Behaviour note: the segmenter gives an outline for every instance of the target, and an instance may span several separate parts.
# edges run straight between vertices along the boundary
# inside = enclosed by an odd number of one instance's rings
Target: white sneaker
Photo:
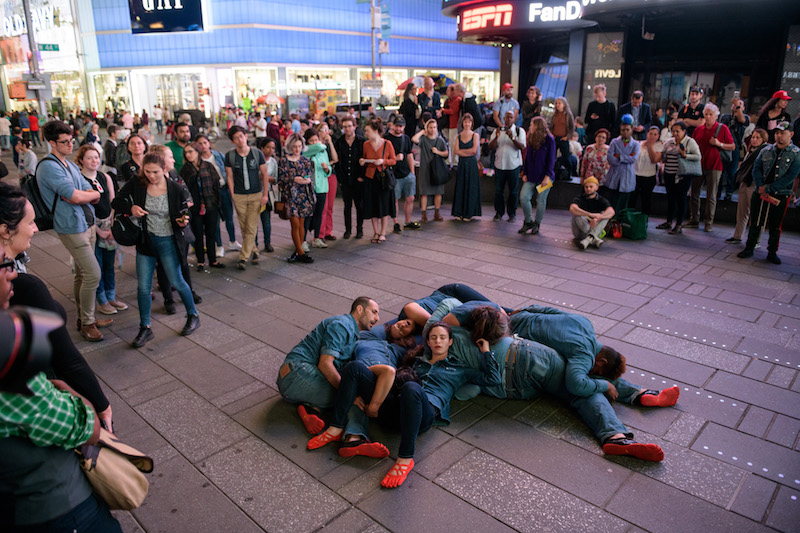
[[[599,249],[600,248],[604,241],[596,236],[592,236],[592,244],[595,248]]]
[[[305,252],[309,252],[310,250],[309,243],[304,241],[301,246],[301,249]]]
[[[242,249],[242,245],[237,241],[232,241],[234,242],[229,243],[229,251],[238,251]]]
[[[217,258],[221,258],[224,257],[225,254],[224,249],[222,246],[216,246],[216,256]]]
[[[590,235],[581,240],[578,245],[582,250],[585,250],[589,245],[592,241],[592,236]]]
[[[312,246],[316,248],[327,248],[328,246],[322,239],[318,238],[312,242]]]

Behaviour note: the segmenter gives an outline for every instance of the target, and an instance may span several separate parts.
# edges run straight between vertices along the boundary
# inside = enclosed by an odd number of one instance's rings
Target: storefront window
[[[277,69],[273,68],[261,68],[257,69],[236,69],[236,101],[239,105],[248,108],[255,105],[259,98],[263,97],[261,101],[265,101],[271,94],[271,98],[278,98],[278,89],[277,84],[278,80]]]
[[[294,69],[286,68],[286,83],[288,98],[287,103],[289,107],[289,112],[303,112],[307,109],[311,113],[320,115],[333,104],[339,100],[346,101],[350,82],[348,69],[330,69],[326,70],[314,69]],[[316,109],[318,102],[320,109]]]
[[[121,72],[119,73],[109,73],[95,74],[93,78],[98,107],[100,113],[106,109],[112,110],[117,109],[131,109],[130,87],[127,73]]]
[[[388,107],[399,107],[402,97],[402,90],[398,90],[398,86],[408,79],[408,70],[402,69],[383,69],[376,72],[376,77],[383,80],[382,95],[376,102],[379,107],[387,108]],[[371,79],[371,69],[358,69],[359,80]]]
[[[476,95],[479,103],[486,102],[494,102],[499,96],[498,80],[499,76],[497,72],[481,72],[461,71],[460,76],[460,80],[466,87],[466,89]]]
[[[623,32],[614,32],[612,33],[589,33],[586,37],[586,42],[583,84],[581,94],[581,100],[583,108],[593,100],[593,87],[598,84],[606,85],[608,99],[616,102],[628,100],[624,95],[620,95],[623,42]]]
[[[154,76],[156,89],[156,100],[158,104],[173,111],[181,109],[196,109],[205,110],[208,104],[207,87],[204,74],[199,73],[180,73],[176,74],[162,74]]]

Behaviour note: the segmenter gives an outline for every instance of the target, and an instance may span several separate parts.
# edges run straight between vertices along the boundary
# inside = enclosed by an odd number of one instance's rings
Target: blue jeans
[[[494,205],[496,214],[502,216],[506,211],[509,217],[514,217],[519,199],[519,178],[521,167],[510,170],[504,170],[496,169],[495,174],[495,188]],[[506,186],[508,187],[509,195],[507,202],[505,201],[504,194]]]
[[[40,524],[21,527],[19,529],[27,533],[70,533],[77,531],[84,533],[123,533],[120,524],[111,514],[107,506],[103,503],[94,494],[65,514],[52,520]]]
[[[220,207],[221,219],[225,221],[225,223],[229,238],[229,242],[233,242],[236,240],[235,235],[235,228],[233,220],[233,211],[234,213],[232,198],[231,194],[227,186],[225,186],[220,188]],[[217,228],[216,235],[216,242],[217,246],[222,246],[221,235],[219,228]]]
[[[42,145],[42,142],[41,142],[39,130],[35,131],[31,131],[30,134],[31,139],[33,147],[37,147]]]
[[[11,147],[10,139],[10,135],[4,135],[0,136],[0,146],[4,149],[10,149]]]
[[[321,408],[328,408],[333,405],[336,391],[331,385],[316,365],[302,362],[287,362],[281,367],[281,371],[288,364],[289,372],[282,377],[280,372],[276,382],[279,391],[285,400],[294,403],[304,404]]]
[[[163,120],[156,120],[157,132],[159,134],[161,134],[163,131]]]
[[[171,285],[179,294],[188,315],[198,316],[191,290],[181,274],[181,264],[173,236],[159,237],[149,233],[148,237],[157,256],[150,256],[138,253],[136,259],[136,270],[138,282],[137,296],[140,318],[140,326],[150,326],[151,318],[151,297],[152,281],[157,261],[161,263]]]
[[[96,298],[98,303],[103,305],[110,301],[116,300],[115,293],[115,273],[114,269],[116,250],[110,250],[100,247],[97,242],[95,245],[95,255],[101,271],[101,276],[99,284],[96,291]]]
[[[399,412],[401,439],[398,454],[398,458],[413,458],[415,450],[415,443],[418,435],[428,430],[433,424],[435,417],[435,409],[428,399],[421,385],[413,381],[409,381],[404,384],[400,391]]]
[[[520,200],[524,215],[525,222],[529,223],[533,221],[532,208],[531,201],[536,190],[537,185],[529,181],[522,184],[520,195]],[[552,188],[549,188],[541,193],[537,193],[536,206],[536,215],[535,222],[540,225],[546,209],[547,198]]]

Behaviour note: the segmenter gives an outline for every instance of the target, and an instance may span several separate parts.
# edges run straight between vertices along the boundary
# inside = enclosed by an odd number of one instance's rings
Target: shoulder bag
[[[376,172],[374,177],[380,184],[382,190],[394,190],[396,183],[396,178],[393,169],[385,164],[383,170],[376,169]],[[386,143],[391,141],[384,140],[382,155],[382,159],[385,158],[386,147]]]
[[[727,165],[731,163],[733,158],[731,150],[727,150],[720,148],[718,148],[721,160],[723,165]],[[718,139],[718,136],[722,127],[722,123],[718,123],[714,136],[713,137]]]
[[[433,153],[429,169],[430,170],[429,177],[431,185],[436,186],[445,185],[450,179],[450,172],[444,158]]]
[[[701,176],[703,173],[700,159],[694,160],[690,160],[686,158],[678,156],[678,170],[677,175],[682,177],[687,176]]]

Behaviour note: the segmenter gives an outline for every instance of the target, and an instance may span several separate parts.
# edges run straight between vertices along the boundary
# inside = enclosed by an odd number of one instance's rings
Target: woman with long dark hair
[[[143,137],[137,134],[130,134],[125,142],[126,149],[130,156],[129,160],[119,166],[118,182],[119,188],[133,179],[137,179],[140,173],[143,157],[147,150],[148,146]]]
[[[363,146],[363,156],[359,162],[361,166],[365,166],[365,176],[364,191],[362,199],[362,208],[364,219],[371,218],[374,233],[372,242],[380,244],[386,241],[385,233],[390,217],[396,216],[396,206],[394,196],[394,188],[384,189],[378,177],[378,172],[386,169],[395,165],[397,161],[395,152],[392,143],[383,138],[383,126],[379,120],[370,120],[365,127],[365,132],[367,139]]]
[[[520,193],[520,200],[524,215],[524,223],[518,233],[523,234],[530,230],[533,235],[537,234],[545,212],[547,199],[554,179],[554,173],[556,146],[555,139],[549,130],[544,117],[534,117],[528,133],[526,153],[521,173],[522,185]],[[533,219],[531,202],[535,191],[537,195],[536,204],[536,219]]]
[[[775,143],[775,138],[774,133],[779,123],[783,121],[791,122],[791,117],[786,110],[787,105],[790,98],[785,90],[779,90],[773,94],[772,98],[766,102],[759,112],[758,117],[755,123],[757,128],[765,129],[768,134],[768,143]]]
[[[199,156],[201,150],[196,141],[184,147],[184,164],[181,168],[179,175],[186,185],[192,196],[193,204],[190,209],[191,219],[191,227],[195,237],[194,247],[197,260],[197,272],[203,272],[206,253],[209,259],[209,266],[213,268],[224,268],[224,264],[220,263],[216,255],[215,240],[219,226],[220,198],[220,187],[218,175],[212,164]]]
[[[398,110],[405,120],[405,134],[412,138],[416,132],[417,125],[420,114],[420,108],[418,104],[417,93],[418,87],[413,83],[409,83],[406,87],[403,94],[401,104]]]
[[[575,121],[569,105],[565,98],[560,97],[555,100],[555,109],[549,124],[550,130],[555,139],[557,149],[560,155],[557,161],[558,168],[570,169],[569,156],[570,156],[569,141],[572,134],[575,129]]]
[[[541,90],[536,86],[530,86],[526,94],[526,98],[522,103],[522,115],[523,119],[522,126],[525,131],[527,131],[533,118],[541,115],[541,103],[542,95]]]
[[[455,153],[459,158],[459,164],[457,170],[452,212],[452,216],[464,221],[471,221],[474,216],[481,216],[481,200],[480,177],[477,158],[480,147],[479,135],[473,131],[474,119],[470,113],[465,113],[461,120],[461,131],[457,137],[458,145],[455,149]]]
[[[697,163],[694,173],[686,173],[686,162],[693,161],[699,161],[701,157],[700,149],[695,140],[687,135],[687,125],[681,120],[674,122],[672,129],[672,137],[664,145],[663,153],[664,169],[664,179],[668,200],[667,221],[655,227],[669,230],[669,234],[681,234],[686,208],[686,195],[694,179],[702,175],[702,170]],[[675,224],[673,228],[672,224],[673,220]]]
[[[738,199],[735,230],[733,236],[725,240],[726,243],[733,244],[737,244],[742,242],[742,237],[748,225],[750,215],[752,196],[755,188],[752,173],[756,157],[768,145],[768,134],[763,128],[756,128],[750,138],[749,149],[736,174],[735,179],[739,183],[738,194]]]

